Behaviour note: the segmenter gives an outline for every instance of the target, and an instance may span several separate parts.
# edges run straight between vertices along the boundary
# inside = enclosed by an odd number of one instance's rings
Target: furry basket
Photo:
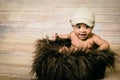
[[[105,71],[106,67],[108,67],[112,69],[114,68],[115,55],[114,52],[113,52],[109,50],[103,51],[99,51],[101,52],[96,51],[96,46],[94,47],[92,51],[87,53],[79,50],[75,51],[69,51],[69,54],[68,52],[64,50],[63,52],[59,52],[59,49],[64,46],[67,46],[69,48],[71,44],[71,40],[67,39],[57,39],[56,41],[52,41],[47,39],[40,39],[42,40],[38,40],[36,44],[36,48],[35,52],[34,61],[32,67],[32,72],[36,74],[36,80],[95,80],[99,79],[104,78]]]

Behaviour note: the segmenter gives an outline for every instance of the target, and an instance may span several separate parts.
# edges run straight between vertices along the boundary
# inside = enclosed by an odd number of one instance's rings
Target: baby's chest
[[[73,41],[71,42],[74,47],[81,48],[85,48],[89,49],[93,47],[94,43],[92,40],[88,40],[90,41]]]

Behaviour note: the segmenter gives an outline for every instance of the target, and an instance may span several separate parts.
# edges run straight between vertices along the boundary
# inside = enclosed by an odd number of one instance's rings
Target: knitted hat
[[[85,7],[82,7],[78,9],[71,18],[70,21],[72,25],[75,25],[79,23],[84,23],[89,26],[94,26],[95,19],[95,15],[94,12],[89,9]]]

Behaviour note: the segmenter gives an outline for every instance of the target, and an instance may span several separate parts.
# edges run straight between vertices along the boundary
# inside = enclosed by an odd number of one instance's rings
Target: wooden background
[[[0,80],[30,80],[31,78],[29,72],[31,68],[32,61],[34,48],[34,42],[38,39],[42,38],[47,35],[52,35],[55,33],[62,34],[71,32],[72,28],[70,22],[69,24],[69,20],[73,12],[78,8],[82,6],[85,6],[91,8],[96,14],[96,23],[93,32],[99,35],[110,43],[111,47],[116,53],[120,55],[120,4],[120,0],[0,0]],[[120,66],[118,62],[117,68],[118,66],[119,73],[113,75],[120,75]],[[120,78],[119,76],[116,76],[116,78]]]

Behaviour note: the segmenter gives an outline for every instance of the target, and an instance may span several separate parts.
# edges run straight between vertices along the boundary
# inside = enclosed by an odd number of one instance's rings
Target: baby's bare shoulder
[[[106,43],[107,41],[102,38],[98,35],[96,34],[94,34],[93,37],[93,41],[98,44]]]
[[[100,38],[100,36],[94,33],[92,33],[92,38],[95,39]]]
[[[75,31],[73,31],[68,34],[70,35],[68,36],[73,37],[75,33],[73,32]]]
[[[95,42],[99,40],[100,40],[100,36],[94,33],[92,33],[90,38],[89,39],[90,41]]]

